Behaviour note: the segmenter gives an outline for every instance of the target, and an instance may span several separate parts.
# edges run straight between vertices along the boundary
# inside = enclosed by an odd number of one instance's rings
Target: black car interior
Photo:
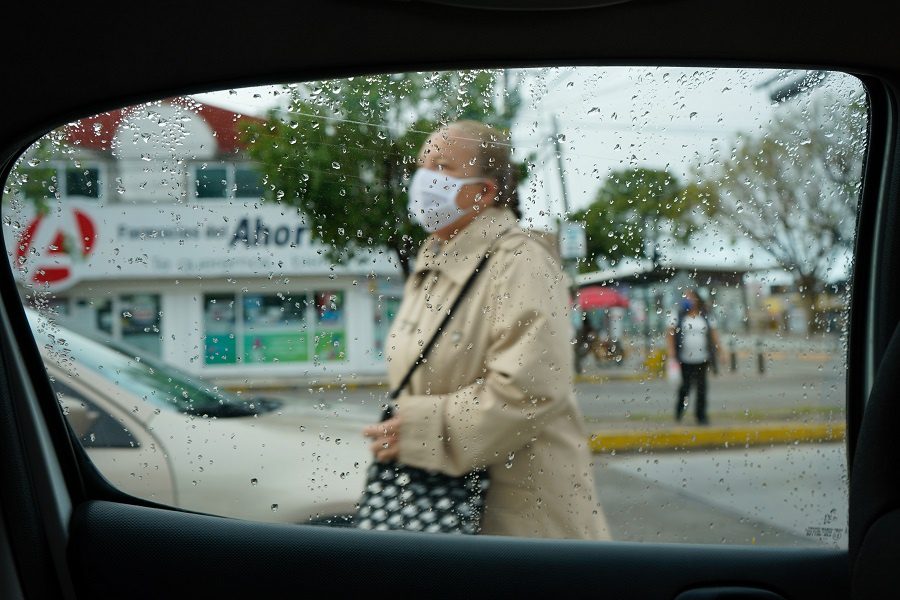
[[[443,2],[348,0],[314,3],[266,1],[249,4],[228,0],[201,8],[173,2],[44,5],[36,2],[9,8],[0,45],[3,50],[0,137],[0,172],[5,180],[18,154],[38,137],[61,123],[128,104],[174,95],[257,84],[405,70],[540,65],[672,65],[819,68],[845,71],[860,77],[869,91],[871,132],[860,208],[848,346],[847,443],[850,460],[850,541],[848,550],[433,537],[321,527],[260,524],[180,511],[130,497],[113,489],[94,469],[68,427],[53,394],[8,266],[0,268],[0,553],[0,598],[89,598],[370,596],[594,596],[606,598],[891,598],[900,591],[900,406],[894,393],[900,366],[900,306],[896,294],[900,273],[900,134],[897,129],[900,86],[900,38],[894,6],[873,0],[842,2],[670,0],[594,1],[463,0]]]

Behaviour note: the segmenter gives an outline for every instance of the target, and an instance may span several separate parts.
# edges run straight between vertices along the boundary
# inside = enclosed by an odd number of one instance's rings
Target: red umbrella
[[[590,286],[579,289],[577,299],[577,303],[580,309],[584,310],[601,309],[616,307],[628,308],[629,302],[627,297],[612,289],[600,286]]]

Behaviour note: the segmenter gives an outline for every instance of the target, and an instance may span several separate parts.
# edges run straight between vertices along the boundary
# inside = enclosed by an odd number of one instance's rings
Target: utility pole
[[[561,190],[562,213],[557,220],[557,240],[561,262],[564,270],[569,279],[569,293],[573,301],[577,300],[578,286],[576,282],[578,257],[574,258],[564,251],[564,236],[567,236],[568,226],[569,201],[565,175],[564,164],[558,123],[555,113],[550,116],[552,131],[552,136]],[[580,318],[585,318],[583,312]]]
[[[569,211],[569,207],[568,196],[563,163],[562,148],[560,142],[560,134],[557,119],[555,114],[551,115],[552,135],[557,164],[558,172],[561,188],[561,198],[563,206],[563,216],[567,215]]]

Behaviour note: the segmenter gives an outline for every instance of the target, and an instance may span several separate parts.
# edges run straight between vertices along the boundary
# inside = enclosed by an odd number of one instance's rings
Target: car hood
[[[299,416],[271,413],[256,417],[214,419],[164,412],[153,418],[152,430],[159,440],[173,475],[176,505],[181,508],[212,514],[272,522],[304,522],[310,518],[351,513],[362,491],[365,471],[371,458],[367,441],[362,437],[359,423],[326,416]]]

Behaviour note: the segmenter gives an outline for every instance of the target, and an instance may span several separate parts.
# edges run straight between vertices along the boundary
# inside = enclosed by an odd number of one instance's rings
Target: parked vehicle
[[[263,398],[244,399],[147,357],[134,354],[74,332],[28,310],[29,322],[38,342],[55,391],[75,433],[100,473],[119,489],[140,498],[195,511],[254,520],[299,523],[352,513],[362,485],[360,464],[368,460],[367,446],[352,423],[328,423],[327,417],[294,417],[283,413],[281,402]],[[326,427],[330,436],[318,435]]]

